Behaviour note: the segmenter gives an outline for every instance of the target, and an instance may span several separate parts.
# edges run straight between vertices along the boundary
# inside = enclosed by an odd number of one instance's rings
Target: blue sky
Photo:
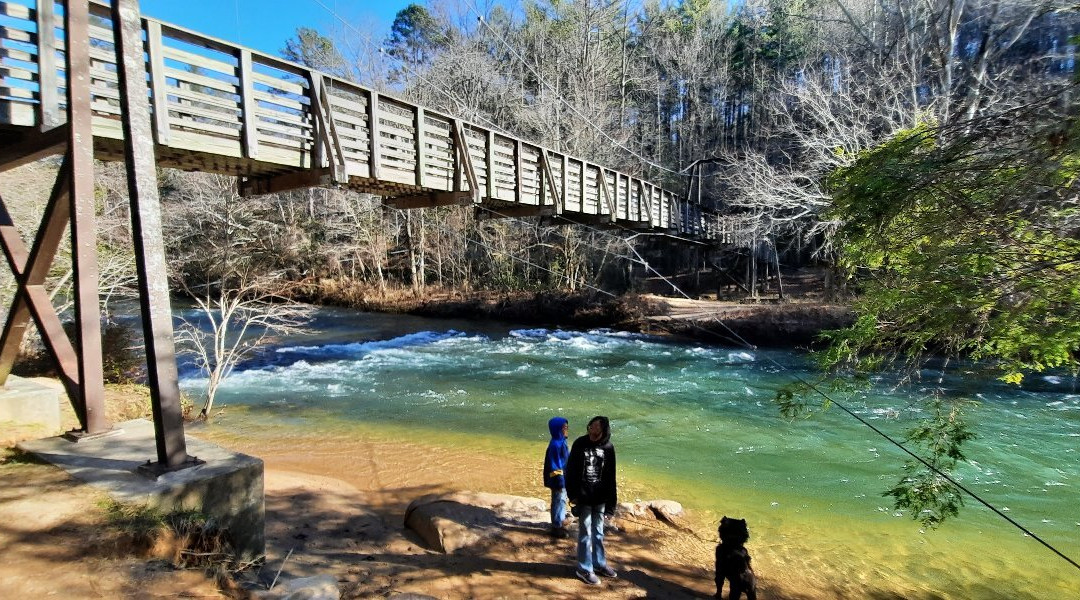
[[[333,16],[332,11],[364,31],[375,31],[380,40],[387,36],[396,13],[409,4],[411,0],[141,0],[140,5],[144,15],[185,27],[213,37],[232,42],[277,56],[288,38],[292,37],[298,27],[309,27],[325,33],[342,30],[344,26]]]

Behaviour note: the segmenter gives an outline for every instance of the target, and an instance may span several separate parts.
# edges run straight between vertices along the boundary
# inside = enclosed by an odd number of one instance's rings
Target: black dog
[[[750,564],[751,560],[745,545],[749,538],[749,533],[746,521],[742,519],[733,519],[723,516],[718,530],[720,542],[716,548],[716,598],[721,599],[724,580],[728,580],[730,585],[729,600],[739,600],[745,592],[747,600],[756,600],[756,579]]]

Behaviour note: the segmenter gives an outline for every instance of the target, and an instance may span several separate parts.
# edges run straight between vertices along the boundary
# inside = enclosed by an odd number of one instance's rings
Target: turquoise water
[[[458,432],[520,448],[543,448],[547,419],[557,413],[571,419],[571,437],[584,433],[584,424],[596,413],[611,417],[620,470],[649,490],[679,500],[710,520],[726,513],[750,519],[757,570],[780,589],[809,586],[820,597],[861,597],[877,594],[916,598],[1080,598],[1080,572],[970,498],[960,517],[935,531],[925,531],[880,495],[897,481],[905,456],[884,439],[835,408],[813,418],[791,422],[781,419],[770,398],[795,372],[807,376],[805,357],[795,352],[725,348],[609,331],[575,332],[322,309],[314,334],[280,341],[230,377],[219,392],[218,405],[245,406],[243,416],[228,423],[251,436],[285,424],[299,437],[353,424],[408,428],[418,435]],[[957,477],[975,492],[1075,560],[1080,558],[1080,455],[1080,390],[1072,377],[1037,377],[1024,389],[949,377],[942,384],[946,391],[977,402],[969,417],[979,437],[966,447],[971,463],[961,467]],[[918,394],[893,390],[883,379],[872,393],[837,398],[897,439],[922,414]],[[202,383],[196,372],[184,367],[183,388],[196,396]]]

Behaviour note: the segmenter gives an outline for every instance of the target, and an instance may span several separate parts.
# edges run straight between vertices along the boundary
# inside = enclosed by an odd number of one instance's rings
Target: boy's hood
[[[568,422],[566,418],[560,417],[554,417],[549,420],[548,424],[552,439],[559,440],[565,439],[562,429]]]

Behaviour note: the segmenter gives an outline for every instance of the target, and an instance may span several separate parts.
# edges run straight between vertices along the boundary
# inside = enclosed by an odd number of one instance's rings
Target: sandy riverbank
[[[248,447],[219,428],[194,426],[189,433],[262,457],[266,462],[267,560],[263,568],[240,575],[242,579],[268,581],[281,568],[283,578],[330,574],[338,579],[343,598],[391,597],[402,593],[424,594],[440,598],[578,598],[587,593],[594,598],[706,598],[711,592],[711,543],[692,534],[646,523],[625,522],[623,530],[609,534],[609,559],[620,571],[621,577],[590,589],[572,576],[574,540],[553,540],[540,530],[508,527],[502,536],[476,547],[447,556],[424,548],[418,537],[403,528],[402,517],[409,501],[426,493],[464,489],[517,494],[542,489],[532,480],[537,464],[475,449],[437,447],[416,439],[391,444],[371,439],[315,443],[305,449]],[[0,587],[15,597],[43,597],[57,593],[72,597],[215,597],[214,583],[199,572],[176,572],[164,565],[125,554],[105,524],[101,493],[72,481],[58,468],[9,458],[0,467],[0,537],[7,558],[0,562]],[[110,393],[110,411],[114,418],[133,416],[140,402],[121,392]],[[21,434],[7,428],[4,443],[12,444]],[[67,427],[75,424],[70,412],[65,418]]]

